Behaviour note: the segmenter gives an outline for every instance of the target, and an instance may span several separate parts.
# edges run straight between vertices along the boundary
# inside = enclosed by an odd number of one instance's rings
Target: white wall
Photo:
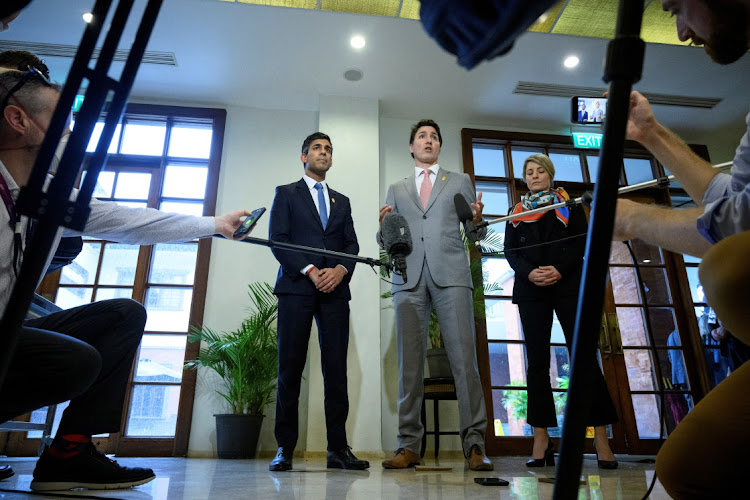
[[[377,228],[377,210],[384,200],[388,185],[412,173],[413,163],[407,146],[411,124],[430,113],[407,120],[379,116],[378,104],[376,100],[321,96],[319,112],[267,110],[236,107],[228,109],[228,115],[216,213],[242,208],[270,207],[276,185],[297,181],[303,173],[299,157],[302,140],[311,132],[320,130],[330,135],[334,145],[334,165],[327,178],[332,188],[349,196],[362,256],[378,257],[374,236]],[[358,264],[352,283],[349,357],[348,362],[350,409],[347,430],[350,445],[357,451],[389,453],[397,448],[398,419],[396,406],[398,381],[393,313],[387,302],[378,298],[389,286],[378,282],[367,265]],[[248,305],[247,283],[261,280],[274,284],[278,265],[268,248],[216,240],[213,245],[204,321],[206,325],[219,331],[234,329],[240,324]],[[313,326],[306,369],[301,392],[299,451],[321,452],[326,450],[322,381],[317,334]],[[212,456],[215,452],[215,427],[213,415],[225,410],[221,399],[213,393],[209,374],[199,373],[189,448],[189,456]],[[568,126],[515,127],[509,119],[490,124],[461,124],[440,119],[443,144],[439,163],[444,169],[463,172],[460,131],[463,127],[537,133],[565,134]],[[714,163],[730,160],[744,128],[740,123],[735,129],[708,137],[685,137],[689,141],[708,145]],[[267,409],[259,448],[262,453],[276,449],[273,432],[274,406]],[[441,427],[445,430],[458,429],[456,403],[444,402],[441,406]],[[456,436],[445,436],[440,439],[442,450],[461,450]],[[267,237],[268,216],[259,222],[254,234],[259,237]],[[432,449],[432,439],[428,439],[428,449]]]
[[[326,178],[330,186],[350,198],[361,255],[378,258],[378,250],[374,238],[377,227],[377,208],[379,195],[378,124],[378,104],[376,100],[321,97],[319,113],[229,108],[216,212],[223,213],[239,208],[255,209],[259,206],[271,207],[275,186],[298,181],[304,173],[299,157],[302,140],[312,132],[320,130],[330,135],[334,146],[333,166]],[[350,285],[352,292],[348,367],[350,408],[347,429],[350,444],[355,450],[377,452],[382,450],[380,434],[380,413],[372,408],[380,408],[379,305],[377,277],[365,264],[358,264]],[[217,240],[213,245],[204,319],[204,324],[219,331],[235,329],[242,320],[248,303],[247,283],[261,280],[274,284],[278,265],[268,248]],[[297,451],[326,451],[323,385],[316,328],[313,327],[300,400],[300,436]],[[200,372],[198,380],[189,448],[189,456],[213,456],[216,438],[213,414],[225,411],[222,400],[213,393],[211,374]],[[274,405],[267,409],[258,450],[271,451],[276,449],[273,427]],[[268,215],[259,222],[253,234],[266,238],[268,230]]]
[[[334,163],[326,178],[330,186],[350,198],[352,214],[360,248],[359,255],[374,258],[379,254],[374,238],[378,225],[377,213],[379,173],[378,148],[378,120],[379,110],[377,100],[326,96],[320,96],[319,129],[330,136],[334,147]],[[350,303],[350,335],[348,355],[348,388],[350,409],[346,427],[349,444],[356,451],[381,452],[380,425],[380,413],[371,409],[380,407],[380,376],[378,294],[377,275],[368,265],[358,263],[349,286],[353,297]],[[320,353],[316,337],[310,344],[310,405],[308,409],[308,429],[307,450],[320,451],[327,449],[323,401],[323,382],[320,367]]]
[[[691,143],[704,144],[708,146],[711,161],[714,165],[731,161],[742,137],[747,130],[746,123],[740,122],[732,126],[706,136],[684,137],[685,140]]]
[[[221,214],[240,208],[252,209],[262,206],[271,208],[275,186],[290,183],[300,179],[304,171],[299,159],[301,144],[305,137],[316,130],[318,118],[317,113],[254,109],[235,107],[228,110],[217,202],[216,213]],[[249,305],[247,284],[257,281],[275,282],[278,264],[268,248],[220,240],[213,240],[204,319],[205,325],[218,331],[233,330],[239,326]],[[214,394],[209,374],[200,371],[198,377],[189,448],[189,456],[213,456],[216,442],[214,414],[226,411],[223,400]],[[276,444],[273,435],[274,405],[266,411],[259,448],[263,450],[275,450]],[[253,234],[261,238],[267,238],[269,217],[267,213],[259,222]],[[301,408],[307,409],[307,382],[303,381]],[[304,438],[307,429],[303,426],[301,431]]]

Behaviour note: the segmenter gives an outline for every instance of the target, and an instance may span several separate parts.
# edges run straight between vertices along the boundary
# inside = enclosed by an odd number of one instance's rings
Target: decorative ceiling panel
[[[542,32],[549,32],[554,25],[566,2],[563,0],[549,10],[533,25],[529,29],[529,31]]]
[[[614,36],[619,0],[561,0],[535,23],[528,31],[609,39]],[[419,20],[420,0],[217,0],[226,2],[343,12],[365,15],[374,15]],[[689,46],[689,42],[680,42],[677,36],[674,21],[668,13],[663,11],[660,0],[648,0],[645,4],[641,37],[646,42]]]
[[[614,36],[618,4],[618,0],[573,0],[568,3],[559,19],[553,28],[551,33],[610,39]]]
[[[420,18],[419,14],[420,4],[419,0],[404,0],[402,1],[400,17],[410,19],[419,20]]]
[[[660,1],[657,0],[650,3],[644,12],[641,36],[643,40],[647,42],[680,45],[689,45],[690,42],[682,42],[678,39],[675,21],[668,12],[663,11]]]
[[[397,16],[400,3],[400,0],[321,0],[321,10],[344,12],[359,14],[374,15],[393,17]]]
[[[308,9],[317,9],[317,0],[235,0],[239,3],[260,5],[282,7],[286,7]],[[233,0],[220,0],[223,1],[235,1]]]

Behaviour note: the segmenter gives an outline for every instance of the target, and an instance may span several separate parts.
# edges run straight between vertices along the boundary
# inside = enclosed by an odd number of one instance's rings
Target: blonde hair
[[[523,170],[523,179],[526,183],[526,168],[528,163],[532,162],[537,164],[541,166],[549,175],[551,181],[554,180],[555,173],[555,169],[552,161],[547,155],[543,154],[535,154],[530,156],[524,161]]]

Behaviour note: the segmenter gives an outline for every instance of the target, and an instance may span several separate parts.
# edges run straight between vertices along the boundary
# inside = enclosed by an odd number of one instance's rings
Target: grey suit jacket
[[[391,185],[387,191],[386,203],[393,208],[392,212],[401,214],[406,220],[412,236],[413,250],[406,260],[408,280],[405,284],[399,276],[393,276],[393,292],[414,289],[420,278],[425,258],[434,281],[439,287],[458,286],[473,288],[469,268],[469,263],[460,232],[460,221],[455,209],[454,196],[460,192],[469,203],[474,203],[476,198],[474,187],[468,174],[452,172],[439,168],[426,210],[422,207],[416,187],[414,174]],[[379,232],[376,237],[382,248]]]

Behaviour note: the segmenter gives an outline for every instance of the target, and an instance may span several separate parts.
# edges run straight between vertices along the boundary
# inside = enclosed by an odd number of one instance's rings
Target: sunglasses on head
[[[53,86],[49,79],[45,76],[43,72],[29,65],[27,71],[23,76],[7,93],[0,104],[0,111],[5,109],[9,103],[9,101],[13,95],[17,92],[27,83],[33,78],[37,78],[45,85],[49,87]]]

